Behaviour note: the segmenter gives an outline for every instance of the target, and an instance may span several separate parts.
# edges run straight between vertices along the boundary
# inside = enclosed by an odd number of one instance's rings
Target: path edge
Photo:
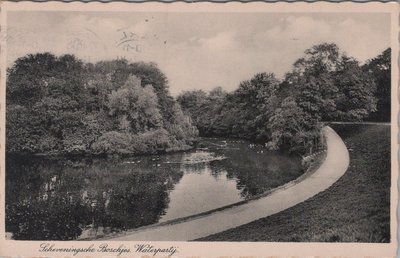
[[[310,165],[305,172],[295,179],[286,183],[282,185],[269,190],[261,194],[252,197],[252,198],[231,204],[196,214],[167,221],[150,225],[145,226],[130,230],[126,231],[113,233],[106,236],[102,236],[95,238],[89,240],[111,240],[114,238],[121,237],[132,234],[139,231],[151,229],[153,228],[167,226],[189,221],[212,214],[213,213],[218,212],[236,207],[258,199],[266,197],[278,191],[284,190],[293,186],[299,183],[308,178],[316,172],[325,162],[327,155],[327,148],[322,153],[322,159],[317,161],[321,164],[317,167]],[[327,125],[321,128],[323,135],[325,146],[327,142],[325,134],[323,133],[324,129],[329,129],[334,131],[331,127]],[[77,239],[77,241],[86,241],[90,239],[84,238],[82,239]]]

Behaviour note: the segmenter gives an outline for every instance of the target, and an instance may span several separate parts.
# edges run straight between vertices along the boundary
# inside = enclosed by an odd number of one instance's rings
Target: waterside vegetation
[[[175,99],[169,95],[167,79],[155,63],[131,62],[124,60],[103,61],[93,64],[84,62],[71,55],[55,56],[49,53],[32,54],[19,58],[7,72],[7,140],[6,149],[8,153],[47,154],[136,155],[189,149],[193,147],[199,136],[220,136],[247,139],[261,143],[270,149],[286,151],[298,155],[308,155],[321,149],[321,121],[351,121],[374,120],[389,121],[390,114],[390,49],[385,50],[382,54],[362,65],[355,59],[342,52],[334,43],[323,43],[306,50],[304,56],[297,60],[281,81],[272,73],[258,73],[248,80],[242,81],[234,92],[226,92],[220,86],[207,93],[201,90],[184,92]]]
[[[167,79],[154,63],[129,63],[125,60],[104,61],[95,64],[85,63],[71,55],[57,57],[49,53],[28,55],[17,60],[12,68],[8,70],[7,91],[7,151],[12,153],[79,154],[128,154],[132,155],[188,149],[199,134],[197,129],[192,125],[188,116],[184,115],[178,103],[169,95]]]
[[[325,43],[311,47],[305,51],[305,55],[295,62],[291,71],[286,74],[283,80],[278,80],[273,73],[259,73],[249,80],[241,82],[238,89],[232,92],[226,92],[220,86],[207,93],[201,90],[183,92],[177,99],[185,113],[191,116],[194,124],[198,129],[201,135],[216,135],[243,138],[264,143],[271,149],[279,149],[302,155],[314,153],[320,149],[323,142],[320,132],[321,121],[358,121],[367,120],[390,121],[390,49],[385,50],[382,54],[362,65],[355,59],[340,51],[337,45]]]

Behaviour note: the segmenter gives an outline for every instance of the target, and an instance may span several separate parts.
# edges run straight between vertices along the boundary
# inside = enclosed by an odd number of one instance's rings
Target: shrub
[[[170,147],[170,139],[169,141],[170,136],[168,132],[164,129],[156,129],[158,130],[149,131],[141,134],[135,135],[132,137],[131,142],[131,149],[136,153],[153,153],[161,150],[165,150],[166,148]]]
[[[127,134],[114,131],[110,131],[103,134],[97,141],[92,144],[91,148],[94,154],[109,154],[130,153],[129,149],[131,140],[131,137]]]

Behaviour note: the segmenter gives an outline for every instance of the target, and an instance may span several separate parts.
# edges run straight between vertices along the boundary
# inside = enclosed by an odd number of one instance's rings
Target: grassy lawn
[[[251,241],[316,242],[390,242],[390,187],[391,183],[390,166],[390,126],[378,125],[333,125],[332,127],[342,138],[345,142],[350,154],[350,165],[348,171],[332,187],[302,203],[277,214],[258,220],[242,226],[200,239],[200,241]]]

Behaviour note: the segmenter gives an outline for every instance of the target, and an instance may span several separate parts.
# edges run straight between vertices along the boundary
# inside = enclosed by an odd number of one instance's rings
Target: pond
[[[29,240],[60,240],[93,239],[109,234],[184,217],[207,211],[248,199],[297,178],[303,172],[299,159],[267,150],[260,145],[252,146],[246,141],[232,139],[212,138],[203,138],[196,150],[162,155],[140,156],[123,159],[91,159],[87,158],[78,160],[52,159],[37,157],[6,156],[6,229],[9,238]]]

